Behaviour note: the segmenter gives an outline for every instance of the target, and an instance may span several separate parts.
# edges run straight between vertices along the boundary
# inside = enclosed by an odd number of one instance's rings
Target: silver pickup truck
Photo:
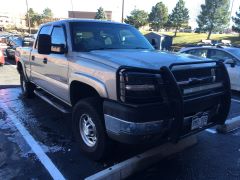
[[[93,159],[98,160],[107,156],[113,142],[120,142],[129,144],[162,143],[168,141],[176,142],[180,139],[217,124],[224,124],[230,108],[231,96],[229,78],[225,67],[221,62],[209,61],[196,61],[193,56],[185,55],[179,55],[155,50],[139,31],[130,25],[105,21],[69,19],[45,24],[40,27],[36,40],[32,48],[18,49],[20,56],[16,66],[20,75],[22,91],[25,97],[31,97],[37,95],[64,113],[72,112],[72,128],[75,139],[79,142],[81,151]]]

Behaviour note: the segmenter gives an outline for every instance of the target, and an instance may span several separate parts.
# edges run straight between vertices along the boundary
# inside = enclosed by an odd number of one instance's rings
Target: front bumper
[[[162,120],[156,121],[146,122],[142,123],[130,122],[105,114],[104,116],[105,120],[105,124],[107,131],[108,136],[113,139],[123,143],[132,144],[136,144],[143,143],[149,141],[155,141],[152,139],[160,139],[167,131],[171,126],[171,120],[166,121]]]
[[[115,140],[125,143],[135,144],[145,142],[162,141],[171,140],[175,142],[182,138],[201,131],[206,128],[219,124],[223,124],[226,120],[230,108],[231,98],[230,83],[228,73],[223,63],[215,62],[217,66],[211,66],[211,68],[216,68],[218,81],[221,82],[221,87],[214,87],[210,90],[205,91],[202,87],[192,88],[191,91],[196,90],[200,91],[191,95],[186,95],[182,89],[180,82],[176,78],[176,72],[170,69],[174,66],[185,65],[190,63],[172,64],[170,68],[166,67],[161,68],[161,72],[163,79],[166,84],[166,88],[167,96],[163,102],[154,104],[136,105],[125,104],[114,101],[105,101],[103,104],[103,110],[105,118],[105,124],[108,136]],[[198,114],[202,114],[203,113],[208,113],[208,120],[206,125],[193,129],[192,126],[193,118]],[[204,63],[213,63],[213,61],[209,62],[203,62]],[[201,62],[195,62],[195,64],[200,64]],[[180,74],[186,73],[186,71]]]
[[[110,138],[122,143],[131,144],[140,144],[147,143],[164,142],[170,140],[171,136],[174,131],[173,126],[175,121],[171,112],[172,110],[170,106],[166,103],[144,106],[133,107],[111,101],[105,101],[103,104],[105,125],[107,133]],[[219,97],[206,97],[201,100],[208,103],[202,103],[198,100],[193,104],[192,109],[189,103],[185,103],[187,108],[179,136],[179,139],[195,133],[201,131],[206,128],[213,126],[217,124],[221,124],[221,122],[216,121],[214,117],[218,112]],[[209,116],[209,120],[207,125],[199,129],[191,130],[191,126],[193,117],[196,113],[195,109],[199,110],[196,112],[208,112]]]

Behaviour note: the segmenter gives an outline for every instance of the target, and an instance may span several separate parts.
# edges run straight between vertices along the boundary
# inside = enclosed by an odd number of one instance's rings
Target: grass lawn
[[[192,44],[200,42],[203,39],[207,39],[207,34],[205,33],[197,34],[199,33],[179,33],[178,33],[176,38],[175,36],[173,43],[174,45],[183,46],[186,44]],[[240,44],[240,39],[238,35],[234,34],[212,34],[211,37],[212,40],[231,40],[232,44]],[[170,33],[172,32],[168,33],[164,33],[162,34],[174,35],[174,33]]]
[[[197,34],[199,33],[177,33],[177,37],[174,37],[173,42],[173,46],[176,46],[183,47],[188,44],[195,44],[199,42],[203,39],[207,39],[207,34],[205,33]],[[231,40],[232,44],[236,44],[240,45],[240,38],[238,35],[234,34],[212,34],[211,37],[212,40]],[[173,37],[174,33],[172,32],[160,32],[160,34],[163,34],[172,35]],[[149,33],[145,31],[141,33],[145,34],[147,33]]]

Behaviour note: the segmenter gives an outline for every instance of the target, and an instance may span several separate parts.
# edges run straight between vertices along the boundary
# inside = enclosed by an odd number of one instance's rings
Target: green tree
[[[143,10],[135,9],[132,11],[131,12],[130,16],[126,16],[128,17],[124,20],[126,24],[127,23],[130,24],[136,27],[137,28],[139,28],[147,24],[148,24],[148,13]]]
[[[38,26],[42,24],[44,20],[43,21],[43,16],[41,14],[37,14],[37,12],[33,17],[34,24],[37,26]]]
[[[98,10],[97,8],[97,12],[95,18],[95,19],[99,19],[106,20],[107,18],[106,14],[103,8],[101,7],[100,6]]]
[[[29,18],[30,20],[30,27],[34,27],[35,26],[34,17],[36,14],[32,8],[29,8],[28,12],[29,13],[25,15],[26,23],[26,24],[29,28]]]
[[[166,23],[167,23],[168,19],[168,9],[165,5],[164,3],[160,2],[158,3],[154,6],[153,6],[151,11],[149,15],[149,20],[151,28],[152,28],[157,31],[158,31],[162,28],[163,28]]]
[[[210,38],[213,31],[220,31],[227,27],[229,23],[230,19],[230,11],[229,13],[230,1],[228,0],[205,0],[205,4],[202,4],[201,6],[201,10],[200,14],[197,19],[197,22],[200,30],[205,31],[209,32],[208,33],[207,39],[211,39]]]
[[[234,25],[232,27],[233,31],[238,32],[239,33],[239,37],[240,37],[240,6],[238,12],[236,12],[236,16],[232,18],[234,23]]]
[[[43,11],[42,15],[41,16],[43,24],[44,23],[49,22],[53,20],[53,13],[51,9],[49,8],[45,8]]]
[[[166,31],[170,31],[170,30],[172,27],[173,26],[171,21],[170,20],[170,15],[168,16],[168,20],[164,25],[164,27]]]
[[[175,35],[174,35],[176,38],[177,32],[181,27],[184,27],[188,25],[189,17],[189,10],[185,7],[185,3],[184,0],[179,0],[176,5],[169,17],[169,22],[170,20],[169,24],[171,24],[172,28],[175,28]]]

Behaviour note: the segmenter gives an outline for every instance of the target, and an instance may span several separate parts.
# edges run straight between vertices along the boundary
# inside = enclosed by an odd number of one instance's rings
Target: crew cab
[[[93,159],[98,160],[107,156],[112,147],[112,143],[119,142],[129,144],[144,144],[148,143],[157,144],[169,141],[176,142],[183,138],[218,124],[224,124],[228,114],[231,100],[229,76],[223,63],[215,61],[197,61],[188,55],[179,55],[155,50],[140,32],[130,25],[106,21],[70,19],[45,24],[40,27],[37,37],[32,48],[19,49],[20,58],[16,65],[20,76],[22,90],[24,97],[31,97],[37,95],[64,113],[72,112],[72,129],[75,139],[79,142],[80,150]]]

